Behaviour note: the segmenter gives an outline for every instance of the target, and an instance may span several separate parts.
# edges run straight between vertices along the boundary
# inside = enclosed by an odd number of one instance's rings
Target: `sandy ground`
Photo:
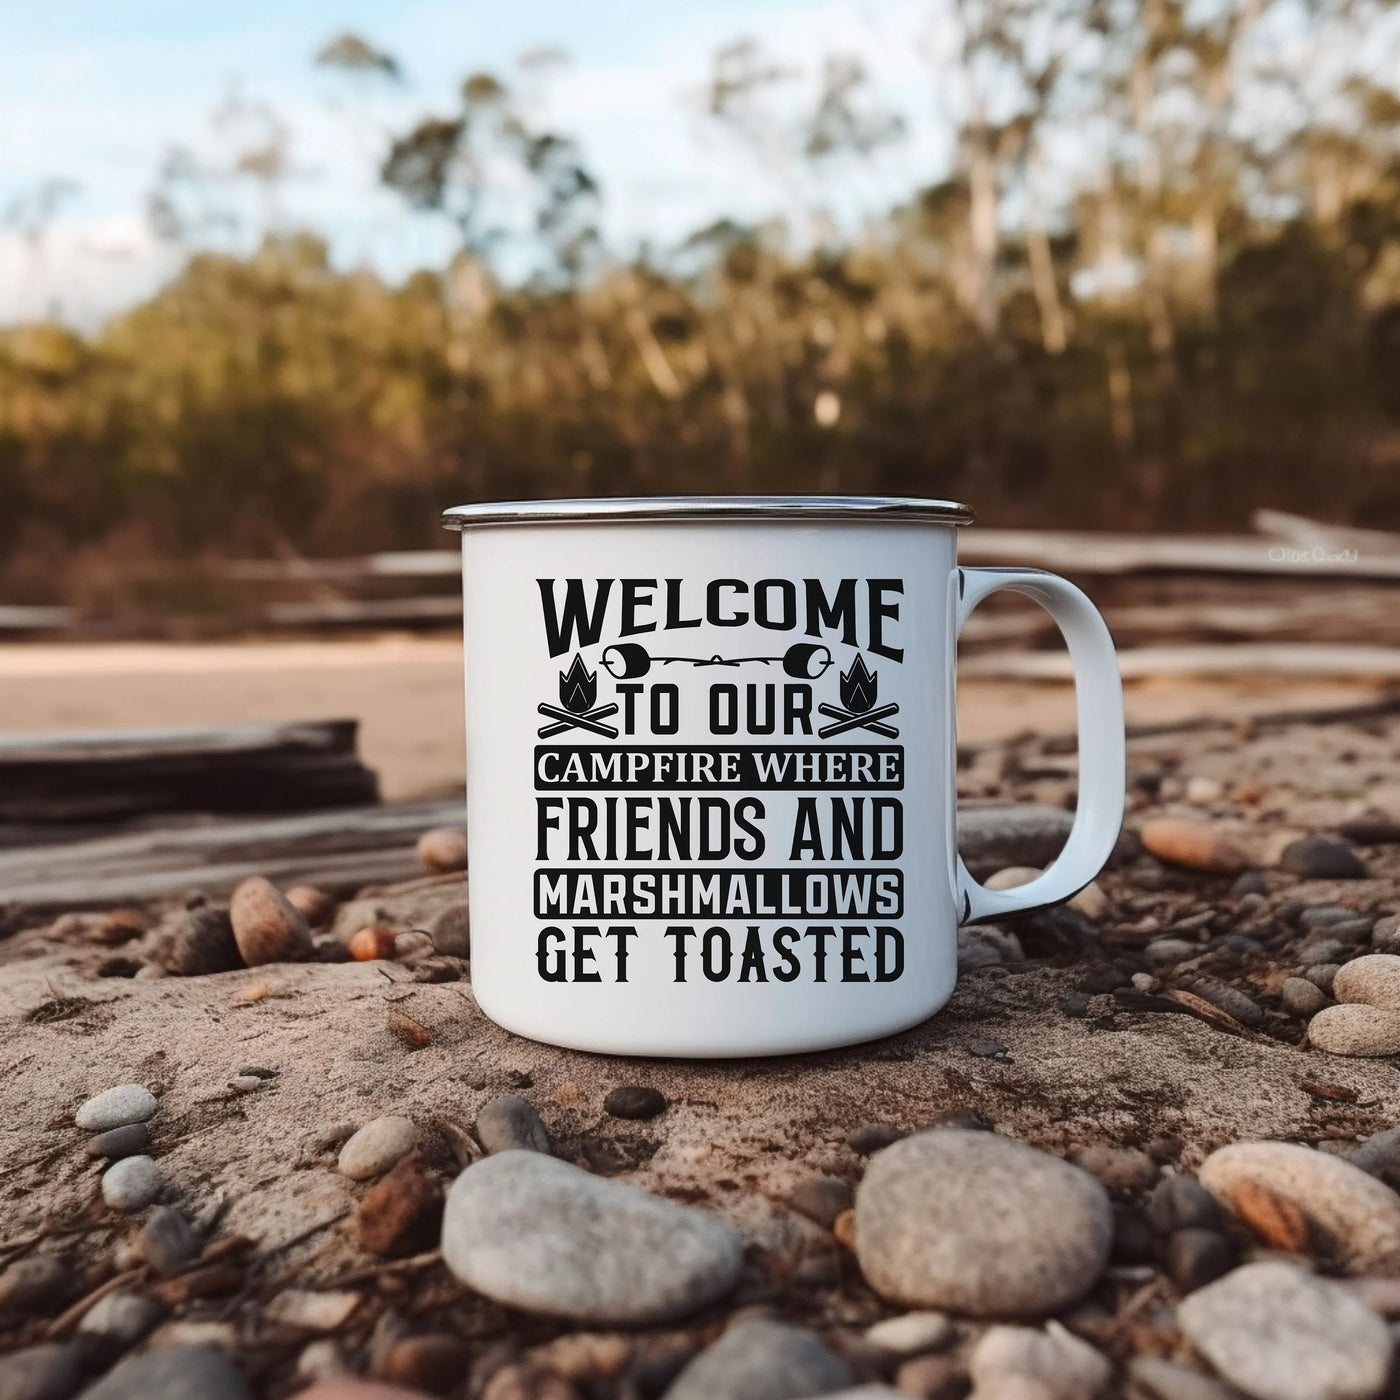
[[[399,800],[450,795],[460,788],[463,763],[461,645],[452,638],[387,635],[363,639],[213,644],[11,644],[0,647],[0,732],[38,732],[120,727],[356,716],[361,721],[361,755],[380,773],[385,798]],[[1201,715],[1228,715],[1354,703],[1375,692],[1362,682],[1274,677],[1212,678],[1136,682],[1127,689],[1129,723],[1163,722]],[[959,687],[959,733],[966,743],[1006,737],[1030,729],[1053,734],[1073,730],[1073,688],[1065,683],[968,680]]]

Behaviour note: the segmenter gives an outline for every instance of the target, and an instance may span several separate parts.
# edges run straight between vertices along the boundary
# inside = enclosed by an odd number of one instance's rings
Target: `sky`
[[[945,173],[950,153],[938,122],[920,120],[938,106],[929,63],[920,46],[931,34],[927,0],[439,0],[407,0],[394,6],[358,0],[210,0],[10,0],[0,11],[0,325],[51,313],[87,328],[149,294],[179,266],[180,252],[154,235],[145,211],[163,161],[177,143],[211,164],[227,163],[239,137],[211,117],[234,96],[247,109],[264,103],[290,131],[291,172],[269,207],[245,180],[242,228],[209,233],[209,241],[245,248],[268,220],[282,228],[310,226],[328,237],[337,266],[370,265],[391,279],[421,265],[440,266],[453,249],[453,232],[441,219],[413,214],[375,178],[388,135],[432,112],[450,114],[461,78],[481,68],[525,82],[515,64],[521,53],[557,45],[570,59],[530,96],[536,117],[577,138],[604,188],[604,229],[614,246],[672,245],[722,213],[753,219],[784,213],[793,196],[750,151],[701,115],[698,97],[718,47],[751,36],[806,76],[790,85],[794,104],[830,52],[858,54],[870,71],[881,102],[914,118],[909,138],[860,171],[835,169],[821,196],[851,219]],[[348,29],[395,56],[403,68],[402,84],[353,82],[312,62],[325,41]],[[32,217],[48,190],[49,217]]]

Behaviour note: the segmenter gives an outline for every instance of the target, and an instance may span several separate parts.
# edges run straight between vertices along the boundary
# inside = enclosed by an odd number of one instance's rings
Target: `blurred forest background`
[[[465,72],[457,105],[382,136],[378,173],[411,217],[450,216],[460,237],[456,257],[392,285],[370,270],[336,270],[317,231],[276,226],[249,257],[208,250],[228,182],[252,183],[274,209],[296,135],[267,112],[227,170],[211,170],[174,147],[149,196],[152,225],[188,255],[168,286],[90,334],[51,321],[0,327],[0,598],[100,606],[144,562],[314,556],[446,545],[435,523],[441,506],[479,498],[702,491],[888,492],[962,497],[991,524],[1197,531],[1241,528],[1259,505],[1374,526],[1400,528],[1400,86],[1392,6],[1347,0],[950,0],[957,62],[929,67],[929,100],[956,133],[956,159],[897,205],[853,228],[839,217],[841,187],[898,150],[909,120],[850,55],[831,53],[798,107],[784,56],[740,38],[716,54],[696,111],[772,181],[785,214],[756,227],[721,219],[678,245],[622,255],[598,233],[606,192],[572,134],[539,125],[517,96],[522,73]],[[397,58],[346,32],[312,59],[364,87],[397,81]],[[19,213],[44,238],[44,192]],[[1291,33],[1287,46],[1254,42],[1266,22]],[[544,51],[523,61],[539,70],[563,59]]]

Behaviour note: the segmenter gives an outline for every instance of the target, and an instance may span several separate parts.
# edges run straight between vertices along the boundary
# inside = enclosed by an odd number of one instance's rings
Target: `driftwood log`
[[[0,736],[0,824],[32,825],[111,821],[153,813],[187,811],[230,813],[307,811],[376,802],[379,794],[376,774],[361,763],[356,753],[357,720],[336,720],[62,734]]]

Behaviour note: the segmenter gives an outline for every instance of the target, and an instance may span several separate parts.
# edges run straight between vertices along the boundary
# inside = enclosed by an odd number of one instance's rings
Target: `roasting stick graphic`
[[[620,643],[606,647],[601,658],[601,665],[616,679],[636,679],[646,676],[654,665],[686,664],[695,667],[737,667],[744,664],[781,664],[785,674],[796,679],[817,680],[833,663],[829,649],[821,644],[795,643],[781,655],[755,656],[727,658],[716,655],[706,658],[679,656],[652,656],[643,645],[635,643]]]

